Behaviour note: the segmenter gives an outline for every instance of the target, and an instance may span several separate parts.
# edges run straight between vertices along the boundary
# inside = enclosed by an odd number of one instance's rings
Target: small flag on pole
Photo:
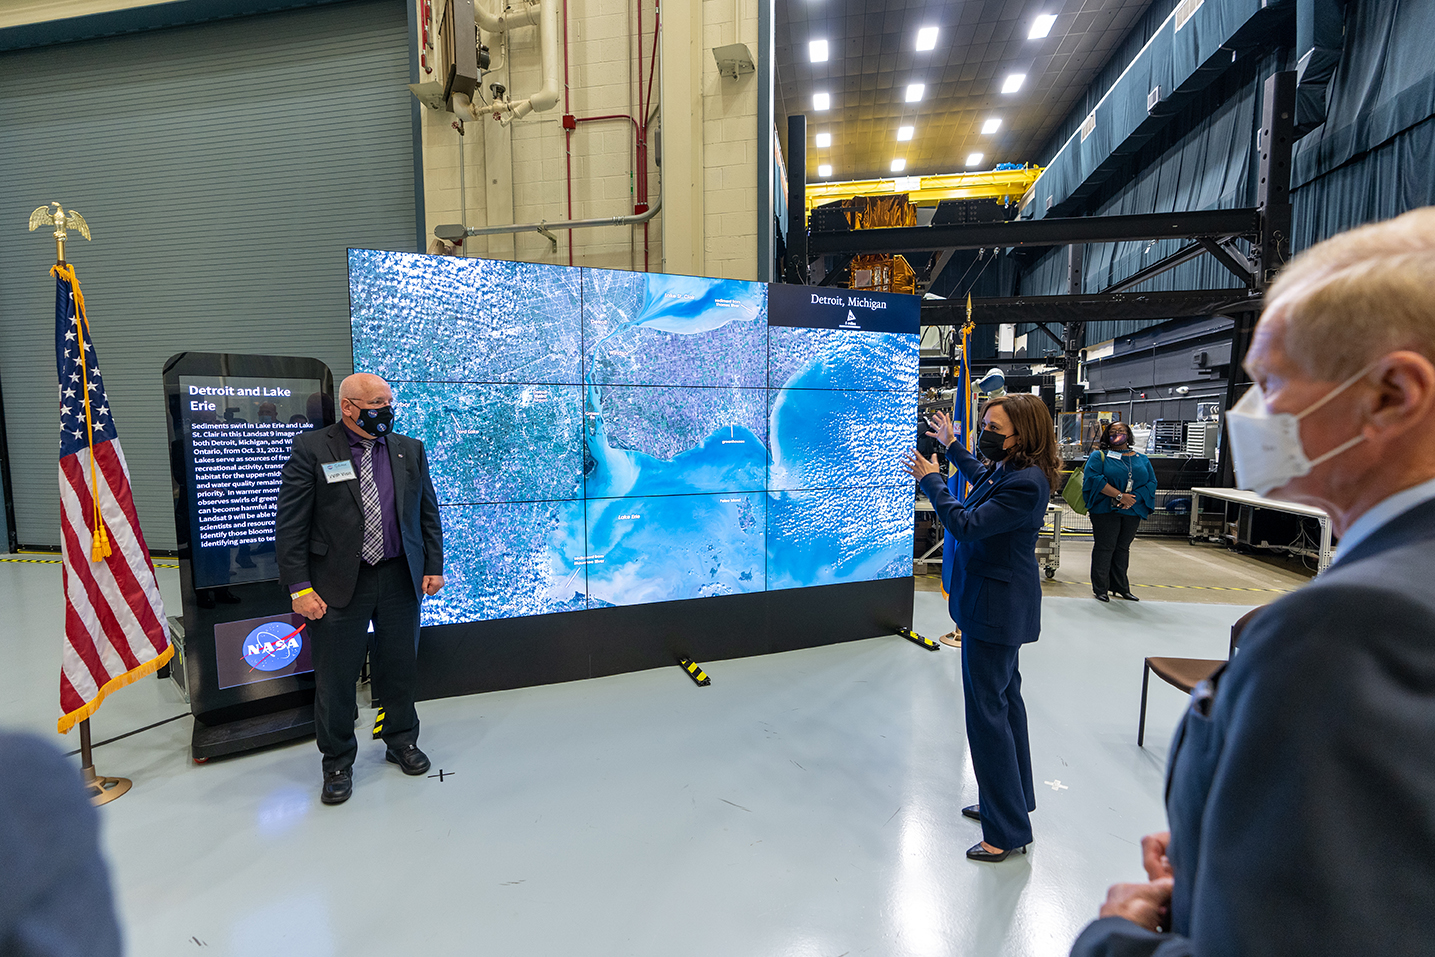
[[[128,473],[105,392],[81,294],[73,266],[61,263],[50,270],[56,279],[56,346],[60,407],[60,486],[63,577],[66,605],[65,639],[62,656],[60,733],[89,717],[109,693],[159,669],[172,657],[159,588],[135,510]]]

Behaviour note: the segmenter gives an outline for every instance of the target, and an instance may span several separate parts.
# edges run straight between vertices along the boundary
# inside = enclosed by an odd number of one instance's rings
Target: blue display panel
[[[585,484],[588,498],[728,491],[761,491],[765,489],[769,390],[704,387],[609,386],[591,388],[592,401],[586,433],[589,458]]]
[[[771,590],[911,576],[913,561],[913,494],[910,487],[888,487],[785,491],[768,493],[767,588]]]
[[[448,624],[581,610],[587,607],[584,559],[584,502],[574,501],[499,503],[440,507],[445,553],[445,588],[437,595],[423,599],[421,619],[423,625]]]
[[[577,383],[581,381],[581,279],[579,270],[556,266],[363,250],[349,250],[351,317],[355,369],[380,375],[389,381],[450,381],[536,383]]]
[[[769,335],[769,385],[774,388],[789,387],[904,392],[916,394],[918,374],[918,337],[909,334],[772,326]]]
[[[491,384],[398,381],[391,383],[401,432],[424,442],[439,503],[444,504],[579,499],[583,497],[583,425],[581,385]]]
[[[587,554],[588,596],[591,607],[626,605],[762,591],[765,586],[765,492],[731,492],[722,493],[593,500],[587,502]]]
[[[769,489],[836,488],[867,485],[912,487],[912,481],[897,452],[913,446],[917,425],[918,406],[916,392],[845,391],[825,389],[784,389],[771,391]]]
[[[384,375],[395,388],[398,431],[424,440],[445,529],[446,588],[423,603],[424,624],[444,624],[907,576],[911,574],[913,487],[899,457],[913,443],[917,418],[917,298],[698,278],[354,250],[350,252],[355,369]]]
[[[767,386],[767,286],[759,283],[646,273],[583,269],[583,331],[585,376],[590,384],[761,387]]]

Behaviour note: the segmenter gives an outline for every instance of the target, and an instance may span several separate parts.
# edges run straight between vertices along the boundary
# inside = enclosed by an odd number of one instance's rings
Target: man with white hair
[[[1340,538],[1338,560],[1311,584],[1261,610],[1244,630],[1238,655],[1195,691],[1172,745],[1165,793],[1170,831],[1142,840],[1147,882],[1112,886],[1100,917],[1076,940],[1073,955],[1410,955],[1435,952],[1435,330],[1435,207],[1335,236],[1295,258],[1272,286],[1245,365],[1256,383],[1226,416],[1238,483],[1261,494],[1322,507]]]
[[[340,388],[341,423],[300,433],[283,471],[276,521],[276,546],[281,583],[290,593],[293,609],[308,620],[316,687],[315,718],[317,744],[323,756],[322,803],[339,805],[352,795],[352,767],[356,754],[354,688],[370,645],[368,629],[372,621],[373,686],[386,712],[382,731],[387,759],[412,776],[426,773],[431,762],[417,746],[419,723],[414,704],[420,599],[443,588],[442,532],[423,442],[393,432],[393,394],[380,376],[358,373],[343,379]]]

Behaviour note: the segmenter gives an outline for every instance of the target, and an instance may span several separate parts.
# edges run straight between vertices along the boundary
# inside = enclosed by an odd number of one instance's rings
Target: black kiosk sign
[[[182,588],[185,678],[195,716],[193,755],[200,760],[312,733],[312,670],[305,619],[294,614],[278,580],[275,540],[276,503],[283,470],[296,435],[335,422],[332,373],[315,359],[190,352],[171,357],[164,370]]]

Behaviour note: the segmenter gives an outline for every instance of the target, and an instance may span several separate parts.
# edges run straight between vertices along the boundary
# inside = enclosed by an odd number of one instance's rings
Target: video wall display
[[[444,526],[446,588],[423,603],[423,624],[434,625],[908,576],[912,574],[913,490],[899,457],[912,444],[917,419],[918,299],[911,297],[702,278],[350,249],[349,269],[355,370],[381,374],[395,390],[396,431],[424,440]]]

